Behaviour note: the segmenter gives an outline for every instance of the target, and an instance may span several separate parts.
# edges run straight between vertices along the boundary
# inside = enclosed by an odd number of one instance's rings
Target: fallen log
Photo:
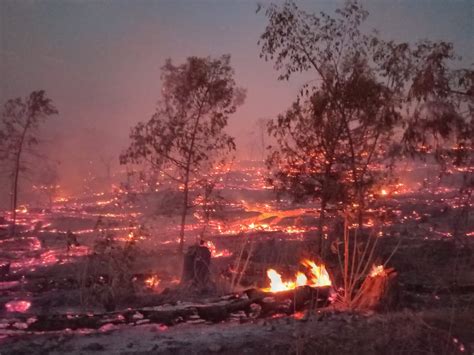
[[[244,299],[230,303],[226,304],[219,304],[208,306],[197,307],[197,312],[199,316],[203,319],[214,322],[222,321],[228,318],[233,312],[243,311],[248,315],[252,301]]]
[[[206,321],[216,322],[227,319],[232,313],[242,311],[248,313],[250,306],[252,302],[248,299],[243,299],[236,297],[230,299],[223,299],[205,304],[198,304],[164,305],[160,306],[126,310],[121,312],[112,312],[96,314],[47,314],[43,315],[17,314],[9,321],[5,321],[10,324],[4,329],[19,329],[31,331],[58,331],[68,329],[74,330],[86,328],[91,329],[99,329],[106,324],[128,324],[132,325],[139,324],[144,322],[171,325],[197,318]]]
[[[268,292],[258,289],[251,289],[244,291],[252,302],[262,306],[261,316],[265,316],[274,313],[282,312],[285,313],[290,314],[305,308],[323,307],[327,305],[331,290],[331,286],[323,287],[313,287],[305,285],[291,290],[276,292]]]
[[[201,320],[202,321],[218,322],[228,319],[234,314],[239,313],[244,317],[252,318],[263,317],[277,313],[283,313],[290,314],[305,307],[311,307],[315,305],[321,306],[326,304],[330,293],[330,287],[314,288],[307,286],[302,286],[293,290],[273,293],[255,289],[246,290],[243,295],[232,295],[223,297],[212,302],[202,303],[167,304],[159,306],[96,314],[45,314],[36,316],[31,314],[15,314],[14,317],[4,329],[19,329],[31,331],[58,331],[68,329],[74,330],[86,328],[93,329],[99,329],[106,324],[127,324],[134,325],[144,323],[158,323],[168,325],[172,325],[182,322]],[[255,313],[255,305],[258,305],[259,311]]]

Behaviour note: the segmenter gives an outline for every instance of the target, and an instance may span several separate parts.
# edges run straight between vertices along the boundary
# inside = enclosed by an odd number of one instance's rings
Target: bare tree
[[[35,147],[39,144],[38,133],[37,131],[41,123],[50,116],[58,113],[51,100],[48,98],[43,90],[34,91],[27,97],[23,99],[19,98],[8,100],[4,106],[2,114],[0,130],[0,136],[1,140],[0,145],[0,159],[8,168],[12,180],[11,195],[11,216],[12,224],[10,232],[12,236],[15,234],[16,222],[16,213],[18,201],[18,197],[20,173],[26,169],[28,164],[28,159],[36,158],[37,152]]]
[[[190,191],[196,186],[203,186],[202,181],[206,179],[206,175],[215,164],[235,148],[234,139],[224,132],[229,117],[244,100],[245,92],[237,87],[233,77],[235,73],[230,65],[230,55],[225,55],[217,59],[189,57],[184,64],[174,65],[169,59],[162,69],[162,80],[163,84],[161,98],[155,113],[148,122],[139,124],[133,128],[130,137],[132,142],[128,149],[120,156],[121,164],[131,163],[148,165],[176,183],[178,188],[182,191],[182,203],[179,252],[183,252],[186,217],[189,207]]]

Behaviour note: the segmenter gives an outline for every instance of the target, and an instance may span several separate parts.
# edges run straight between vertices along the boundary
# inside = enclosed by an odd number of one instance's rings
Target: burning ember
[[[373,265],[369,275],[370,277],[383,276],[385,275],[385,270],[383,265],[377,265],[379,266]]]
[[[145,284],[148,288],[153,289],[159,288],[158,287],[160,283],[160,279],[155,275],[153,275],[145,280]]]
[[[310,269],[311,276],[310,280],[303,272],[298,272],[295,276],[295,281],[283,281],[281,276],[276,270],[272,269],[267,269],[267,275],[270,280],[270,287],[262,290],[269,292],[278,292],[290,290],[294,289],[298,287],[307,285],[313,287],[320,287],[329,286],[332,284],[329,275],[326,270],[324,265],[319,266],[312,261],[306,259],[302,261],[302,264]]]
[[[212,257],[216,258],[219,257],[228,257],[232,255],[232,254],[229,250],[225,249],[220,251],[218,251],[214,243],[210,241],[206,241],[206,247],[210,250]]]
[[[31,302],[22,300],[12,300],[14,301],[7,302],[5,305],[7,312],[16,312],[23,313],[27,311],[31,306]]]

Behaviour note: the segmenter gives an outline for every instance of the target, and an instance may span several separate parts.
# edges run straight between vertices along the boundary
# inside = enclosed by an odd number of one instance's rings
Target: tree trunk
[[[179,241],[178,253],[183,256],[184,248],[184,236],[185,230],[186,218],[188,207],[188,197],[189,191],[188,180],[188,176],[186,176],[186,182],[185,180],[184,190],[183,195],[184,193],[183,201],[180,230]]]
[[[326,253],[324,239],[325,216],[326,204],[326,200],[323,198],[321,202],[321,209],[319,215],[319,220],[318,225],[319,233],[318,248],[317,252],[320,257],[324,260]]]
[[[207,247],[195,245],[189,248],[184,258],[182,278],[181,279],[181,284],[185,286],[190,286],[197,289],[199,291],[203,291],[209,289],[210,285],[210,272],[211,252]]]
[[[16,211],[17,207],[18,189],[19,173],[20,169],[21,155],[23,150],[23,146],[27,131],[29,127],[30,123],[30,116],[28,119],[23,129],[19,144],[18,143],[18,148],[15,160],[15,166],[14,179],[12,195],[12,223],[10,231],[10,235],[11,237],[15,235],[16,225]]]
[[[16,225],[16,220],[17,216],[16,215],[17,203],[18,183],[19,168],[20,167],[16,166],[15,171],[13,187],[12,192],[12,204],[11,208],[12,208],[11,212],[12,216],[12,221],[10,231],[10,235],[11,237],[15,235]]]
[[[20,157],[21,155],[23,138],[22,138],[15,162],[15,168],[13,185],[12,192],[12,204],[11,208],[12,208],[11,212],[12,216],[12,222],[10,231],[10,235],[11,237],[15,235],[16,229],[17,210],[18,192],[19,173],[20,167]]]

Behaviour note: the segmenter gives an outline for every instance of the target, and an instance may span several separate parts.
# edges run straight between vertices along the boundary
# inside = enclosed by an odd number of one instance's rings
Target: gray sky
[[[2,103],[8,98],[26,95],[33,90],[43,88],[53,100],[61,113],[50,128],[58,143],[53,146],[62,162],[63,175],[78,175],[84,161],[96,159],[100,155],[117,155],[128,143],[127,137],[130,127],[138,121],[148,119],[157,101],[160,85],[160,68],[168,56],[178,63],[189,55],[215,56],[230,52],[236,72],[237,82],[248,90],[247,102],[232,119],[229,131],[239,137],[238,142],[247,142],[254,129],[253,121],[260,117],[272,117],[285,110],[294,98],[304,78],[287,82],[278,82],[271,64],[259,59],[257,41],[267,22],[262,13],[255,14],[257,0],[128,0],[66,1],[1,0],[0,5],[0,99]],[[474,0],[373,0],[362,2],[370,13],[367,26],[377,28],[384,38],[414,41],[422,38],[452,40],[465,65],[474,62],[473,44]],[[343,2],[315,0],[297,2],[306,10],[331,12]]]

